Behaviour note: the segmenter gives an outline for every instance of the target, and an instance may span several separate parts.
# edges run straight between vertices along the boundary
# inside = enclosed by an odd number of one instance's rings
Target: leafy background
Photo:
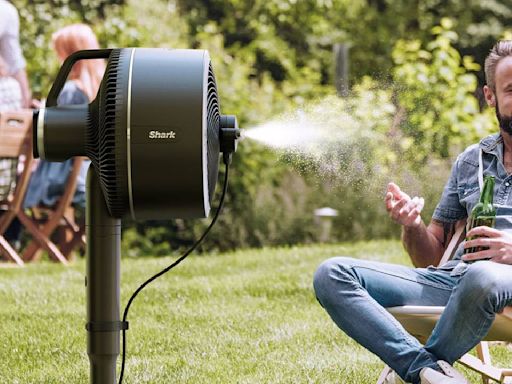
[[[312,213],[316,207],[329,206],[338,210],[328,241],[398,238],[401,229],[391,223],[383,207],[383,198],[387,182],[395,181],[411,194],[425,196],[426,202],[423,218],[427,223],[438,199],[455,155],[466,146],[497,129],[492,111],[484,107],[480,89],[484,81],[482,67],[486,54],[497,39],[511,37],[512,8],[508,1],[374,0],[192,0],[39,1],[13,0],[20,13],[22,43],[34,96],[45,98],[59,65],[50,45],[51,35],[56,29],[73,22],[86,22],[92,26],[104,47],[146,46],[209,49],[212,58],[224,113],[236,114],[242,127],[249,127],[289,116],[301,111],[328,124],[338,135],[319,157],[287,152],[272,151],[256,142],[244,141],[235,155],[226,207],[212,233],[201,248],[205,250],[317,242],[322,238],[321,225]],[[206,227],[208,220],[125,223],[123,235],[123,256],[171,255],[191,244]],[[333,46],[338,43],[348,44],[350,48],[350,93],[344,99],[336,96],[334,72]]]

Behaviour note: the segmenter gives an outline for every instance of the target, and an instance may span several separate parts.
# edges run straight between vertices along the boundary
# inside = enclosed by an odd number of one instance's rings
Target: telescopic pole
[[[127,327],[120,320],[120,252],[121,220],[110,216],[100,184],[99,177],[91,164],[87,177],[87,204],[86,211],[87,263],[86,280],[87,302],[87,350],[90,362],[90,384],[116,384],[116,361],[120,351],[120,340],[119,331]]]

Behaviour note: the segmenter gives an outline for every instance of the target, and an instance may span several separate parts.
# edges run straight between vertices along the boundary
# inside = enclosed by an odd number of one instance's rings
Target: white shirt
[[[21,89],[19,84],[14,78],[10,77],[0,77],[0,112],[5,111],[11,111],[20,109],[22,106],[22,96]]]
[[[7,65],[8,74],[13,75],[26,66],[26,63],[22,53],[19,41],[19,17],[16,8],[9,2],[5,0],[0,0],[0,56],[3,58]]]

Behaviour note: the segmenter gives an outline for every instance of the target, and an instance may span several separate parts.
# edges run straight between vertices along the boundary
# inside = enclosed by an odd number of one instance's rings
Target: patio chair
[[[18,254],[5,238],[4,235],[9,226],[16,217],[21,213],[23,200],[29,180],[33,163],[31,129],[32,123],[32,110],[20,110],[22,111],[4,112],[0,112],[0,155],[2,166],[0,173],[1,194],[0,195],[0,254],[8,259],[12,260],[20,266],[25,264]],[[17,176],[18,160],[23,171]]]
[[[75,157],[62,194],[54,206],[48,206],[40,205],[30,209],[25,212],[20,213],[20,219],[23,225],[32,236],[32,240],[23,251],[23,260],[28,261],[33,261],[40,258],[43,250],[48,251],[50,257],[67,265],[74,247],[85,245],[85,229],[83,225],[78,225],[75,219],[75,210],[73,206],[73,200],[76,188],[78,178],[84,158],[82,157]],[[50,239],[53,235],[58,235],[57,245]]]
[[[491,357],[489,351],[489,341],[493,341],[512,342],[512,305],[505,308],[503,312],[497,315],[491,328],[484,340],[476,348],[477,357],[467,353],[458,361],[468,368],[475,371],[481,375],[483,384],[489,384],[491,380],[500,383],[512,383],[512,369],[499,368],[492,365]],[[399,306],[395,307],[386,308],[404,327],[405,329],[423,343],[427,340],[444,309],[442,306]],[[452,258],[458,246],[465,236],[465,220],[462,220],[457,223],[455,233],[446,250],[439,264],[440,265]],[[382,384],[391,369],[386,365],[378,378],[377,384]]]

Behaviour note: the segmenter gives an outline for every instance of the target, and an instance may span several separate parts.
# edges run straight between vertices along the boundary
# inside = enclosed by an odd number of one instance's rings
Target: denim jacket
[[[503,161],[503,140],[500,133],[483,138],[479,143],[470,146],[458,156],[452,168],[451,174],[444,188],[441,199],[433,214],[433,219],[449,223],[455,222],[468,217],[473,207],[478,201],[480,196],[479,171],[484,175],[490,175],[495,177],[494,202],[497,211],[496,224],[496,230],[512,231],[512,175],[508,175],[505,169]],[[468,266],[460,260],[463,253],[463,241],[459,246],[452,260],[439,267],[439,269],[450,270],[453,276],[462,274]],[[480,152],[481,156],[481,168],[479,164]]]

